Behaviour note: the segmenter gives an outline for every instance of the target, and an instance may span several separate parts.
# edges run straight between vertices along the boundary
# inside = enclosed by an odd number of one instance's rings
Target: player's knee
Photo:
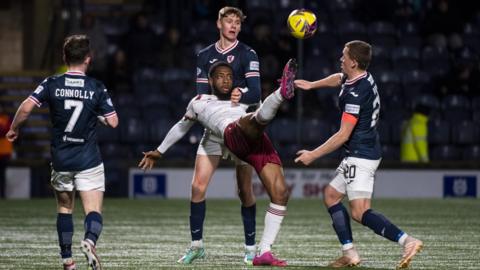
[[[272,202],[273,202],[277,204],[284,205],[288,202],[289,196],[289,191],[286,185],[280,185],[282,186],[277,187],[272,198]]]
[[[191,189],[192,189],[192,196],[204,196],[206,192],[207,188],[207,184],[199,181],[193,181]]]
[[[249,206],[254,204],[256,200],[254,194],[253,195],[253,190],[250,185],[250,187],[248,188],[240,188],[238,191],[238,195],[240,200],[244,206]]]
[[[351,208],[351,215],[352,219],[359,223],[361,223],[364,212],[365,214],[366,209],[361,208],[357,208],[353,207],[355,208]]]
[[[338,203],[338,202],[342,199],[338,197],[337,192],[329,185],[328,184],[325,188],[323,193],[324,197],[324,204],[328,207],[330,207]]]

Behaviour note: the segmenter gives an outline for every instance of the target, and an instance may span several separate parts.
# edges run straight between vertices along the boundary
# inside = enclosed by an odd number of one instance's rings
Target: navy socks
[[[85,218],[84,224],[85,230],[85,234],[84,238],[90,240],[95,244],[100,235],[102,231],[103,225],[103,219],[101,214],[97,212],[89,212]]]
[[[350,218],[347,210],[341,202],[337,204],[332,206],[328,210],[331,216],[333,224],[332,224],[335,231],[341,244],[343,245],[347,244],[352,243],[353,239],[352,234],[350,222]]]
[[[253,206],[247,207],[242,206],[241,208],[242,222],[243,220],[245,239],[245,245],[250,246],[251,246],[255,245],[255,241],[256,227],[255,229],[256,221],[255,222],[256,214],[256,204],[251,205]]]
[[[61,250],[60,254],[62,258],[72,258],[72,252],[71,248],[74,229],[72,214],[66,214],[58,213],[57,216],[57,224],[56,222],[59,244]]]
[[[203,237],[203,225],[205,217],[206,208],[206,204],[205,199],[204,201],[196,203],[195,202],[191,202],[190,209],[190,226],[192,241],[201,240]]]
[[[362,215],[362,224],[368,227],[373,230],[376,234],[380,235],[392,241],[397,242],[404,233],[403,231],[402,231],[388,220],[386,217],[379,213],[372,210],[373,209],[369,209]]]

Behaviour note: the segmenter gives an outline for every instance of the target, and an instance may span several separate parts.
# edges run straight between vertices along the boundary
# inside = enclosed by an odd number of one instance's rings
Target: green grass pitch
[[[134,200],[105,198],[104,206],[104,229],[99,241],[97,250],[105,269],[252,269],[242,264],[243,248],[243,228],[241,223],[239,202],[234,200],[207,200],[207,214],[204,231],[204,241],[208,257],[189,266],[182,266],[175,263],[189,245],[190,237],[188,226],[189,200]],[[402,229],[425,242],[425,250],[412,261],[411,269],[480,269],[480,203],[478,199],[454,199],[394,200],[374,199],[373,208],[383,213]],[[57,246],[55,200],[51,199],[0,201],[0,269],[61,269]],[[340,247],[331,225],[330,218],[319,199],[303,200],[292,199],[288,207],[288,212],[274,247],[275,253],[281,258],[287,259],[291,269],[328,269],[326,265],[340,254]],[[363,260],[360,269],[394,269],[401,255],[401,248],[396,244],[382,238],[359,224],[352,223],[355,242]],[[83,213],[78,200],[75,214],[74,257],[80,270],[87,268],[78,246],[83,235]],[[263,229],[263,222],[267,201],[259,201],[257,205],[257,244],[260,239]]]

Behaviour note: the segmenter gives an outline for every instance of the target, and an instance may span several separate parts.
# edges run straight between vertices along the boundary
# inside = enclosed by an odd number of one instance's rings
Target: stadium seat
[[[442,101],[442,106],[444,119],[453,123],[465,120],[470,120],[471,118],[470,106],[470,102],[467,97],[460,95],[447,95]]]
[[[472,118],[475,123],[480,124],[480,109],[479,107],[475,107],[476,109],[474,110],[472,114]]]
[[[366,28],[363,24],[363,23],[356,21],[348,21],[339,25],[338,26],[338,31],[339,39],[341,43],[345,43],[352,40],[367,40],[367,32]]]
[[[460,160],[461,156],[462,156],[460,151],[459,148],[453,145],[440,145],[433,148],[430,156],[432,161],[456,161]]]
[[[480,96],[475,96],[474,98],[473,96],[472,103],[472,108],[476,110],[479,110],[480,108]]]
[[[419,27],[417,23],[412,21],[408,21],[399,25],[399,31],[401,36],[415,35],[419,34]]]
[[[140,117],[126,117],[121,123],[119,126],[120,128],[121,134],[120,139],[121,137],[121,142],[131,143],[135,143],[142,142],[146,139],[145,132],[145,124]]]
[[[402,82],[405,96],[410,97],[414,97],[424,92],[425,87],[430,80],[430,76],[426,73],[420,70],[416,69],[413,69],[409,70],[405,70],[402,75]]]
[[[368,32],[371,43],[381,46],[387,47],[393,49],[397,44],[396,30],[393,24],[389,22],[383,21],[372,22],[368,27]]]
[[[400,149],[398,145],[384,144],[382,144],[382,158],[383,160],[394,161],[398,161],[400,158]]]
[[[399,72],[404,72],[410,70],[415,70],[419,68],[419,61],[420,51],[415,47],[401,46],[394,49],[391,56],[393,60],[394,66],[395,71]]]
[[[463,160],[468,161],[480,161],[480,145],[468,145],[463,148]]]
[[[108,142],[118,142],[120,137],[119,134],[119,128],[112,128],[105,126],[102,124],[97,124],[98,126],[96,130],[97,134],[97,139],[99,143]]]
[[[421,59],[422,65],[422,69],[428,73],[433,76],[439,76],[445,74],[450,68],[449,55],[447,50],[445,49],[427,46],[423,49]]]
[[[315,144],[315,143],[319,144],[325,141],[329,138],[330,134],[330,125],[318,119],[315,118],[311,119],[303,119],[302,126],[301,130],[303,131],[302,139],[302,143],[311,144]]]
[[[403,121],[399,121],[397,122],[390,122],[390,128],[391,136],[390,134],[391,142],[391,143],[395,145],[399,145],[401,142],[401,137],[402,131]]]
[[[392,67],[391,55],[391,51],[389,48],[380,46],[376,45],[373,45],[372,54],[374,61],[371,62],[370,70],[373,75],[378,74],[375,72],[372,71],[374,70],[390,70]]]
[[[471,121],[465,120],[464,120],[457,123],[453,124],[452,133],[452,142],[457,145],[464,145],[480,143],[479,130],[479,125]]]
[[[399,74],[397,74],[391,71],[385,70],[380,70],[374,74],[372,70],[372,72],[380,92],[382,88],[398,88],[401,86],[400,82],[401,82]]]
[[[431,94],[422,94],[414,98],[412,105],[412,108],[414,108],[416,104],[425,106],[431,109],[436,111],[437,110],[440,108],[440,102],[437,97]]]
[[[152,104],[151,105],[143,107],[142,106],[142,111],[143,119],[149,122],[159,118],[164,118],[168,119],[172,118],[171,111],[172,113],[172,111],[169,106],[165,105],[157,104],[158,105]]]
[[[428,123],[428,142],[433,145],[446,144],[450,143],[450,126],[449,122],[437,118],[435,119],[431,119]]]
[[[127,159],[133,157],[130,150],[129,145],[120,143],[115,143],[110,142],[106,143],[100,143],[99,148],[101,153],[104,160],[119,159]]]
[[[148,123],[148,141],[159,144],[165,137],[167,133],[176,122],[176,120],[167,118],[160,117]]]
[[[297,123],[295,120],[286,118],[278,118],[273,121],[271,125],[272,127],[272,134],[274,134],[274,137],[272,139],[281,143],[295,143],[296,141],[296,137]]]
[[[403,45],[417,48],[421,48],[423,44],[423,40],[421,36],[417,35],[407,35],[401,37],[401,42],[399,42]]]
[[[379,121],[377,128],[379,135],[381,144],[387,144],[391,142],[391,134],[390,125],[385,121]]]

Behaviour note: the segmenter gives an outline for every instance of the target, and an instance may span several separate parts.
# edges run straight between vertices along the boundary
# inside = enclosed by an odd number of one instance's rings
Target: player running
[[[63,58],[69,70],[64,74],[52,76],[45,79],[36,89],[19,107],[9,131],[6,136],[10,141],[15,141],[19,134],[19,128],[27,119],[35,106],[39,107],[44,103],[48,103],[52,125],[51,154],[52,158],[51,183],[54,189],[57,202],[57,230],[62,261],[64,270],[76,270],[76,265],[73,259],[71,250],[74,227],[72,214],[74,209],[75,189],[79,192],[86,217],[84,221],[85,234],[80,247],[86,257],[89,268],[93,270],[103,269],[96,253],[96,243],[102,231],[103,226],[102,207],[105,184],[104,168],[96,140],[96,126],[98,120],[110,127],[115,128],[118,124],[118,119],[111,100],[104,85],[100,81],[84,75],[91,61],[90,39],[84,35],[73,35],[65,39],[63,50]]]
[[[276,258],[271,251],[271,247],[280,229],[282,221],[286,213],[286,207],[289,196],[283,173],[282,164],[277,152],[264,131],[267,124],[272,120],[283,101],[292,98],[294,94],[293,82],[296,70],[296,63],[291,59],[285,67],[281,82],[281,87],[266,98],[260,108],[254,113],[245,114],[245,110],[238,106],[232,106],[230,95],[232,88],[233,69],[227,62],[217,62],[209,69],[209,83],[213,90],[213,95],[199,95],[192,99],[188,105],[185,116],[176,125],[171,128],[166,137],[157,149],[145,153],[138,166],[143,169],[151,169],[156,161],[176,142],[184,136],[197,120],[219,139],[218,143],[222,143],[237,157],[247,162],[254,167],[269,195],[271,201],[265,217],[265,226],[259,247],[259,253],[253,258],[253,265],[287,266],[287,262]]]
[[[346,43],[340,60],[342,73],[337,73],[320,80],[312,82],[301,80],[295,80],[295,86],[302,89],[308,90],[316,88],[341,86],[339,97],[339,105],[342,111],[341,125],[339,131],[333,135],[324,143],[312,151],[300,150],[295,161],[308,165],[317,159],[334,151],[343,145],[346,151],[346,155],[337,169],[337,174],[324,191],[324,202],[327,207],[332,219],[334,229],[342,245],[343,256],[329,265],[332,267],[340,267],[355,266],[361,262],[360,256],[354,247],[349,214],[341,202],[346,194],[349,199],[352,218],[382,236],[403,246],[403,255],[397,268],[407,268],[411,260],[423,247],[423,242],[408,235],[393,224],[382,214],[371,209],[371,199],[373,191],[375,173],[381,160],[381,148],[377,128],[380,110],[380,98],[374,79],[367,69],[371,60],[372,50],[370,44],[362,41],[352,41]]]

